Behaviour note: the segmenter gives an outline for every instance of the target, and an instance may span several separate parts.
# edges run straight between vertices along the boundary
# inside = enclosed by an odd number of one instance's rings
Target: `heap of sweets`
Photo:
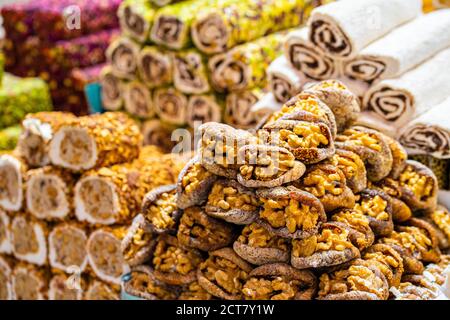
[[[29,114],[23,122],[22,131],[17,148],[13,151],[0,155],[0,279],[5,278],[0,291],[2,296],[13,299],[119,299],[120,277],[127,268],[121,252],[121,241],[145,194],[156,186],[174,183],[184,163],[184,159],[171,155],[165,155],[156,147],[142,147],[142,136],[136,123],[123,113],[109,113],[80,117],[61,112],[42,112],[34,114]]]
[[[59,110],[71,111],[81,115],[87,113],[87,104],[85,100],[83,89],[79,89],[72,81],[71,72],[74,68],[84,68],[103,63],[106,58],[104,52],[112,39],[117,35],[118,20],[115,14],[121,0],[95,1],[78,0],[74,1],[39,0],[3,6],[1,10],[6,36],[5,43],[6,59],[6,70],[16,75],[24,77],[39,77],[48,82],[50,87],[52,99]]]
[[[199,123],[223,121],[241,128],[253,127],[267,112],[267,108],[260,108],[258,112],[250,112],[250,107],[263,97],[267,83],[265,70],[269,63],[281,54],[284,33],[277,32],[301,25],[309,14],[310,9],[321,2],[257,0],[243,0],[212,1],[206,0],[174,1],[139,1],[123,1],[118,11],[122,37],[113,42],[107,50],[108,64],[103,70],[100,77],[103,105],[106,110],[124,110],[142,121],[142,130],[146,144],[163,144],[164,148],[171,150],[170,133],[178,127],[187,127],[191,130],[196,129]]]
[[[201,139],[197,153],[179,174],[177,183],[154,189],[145,196],[139,215],[135,218],[122,243],[123,257],[131,266],[130,280],[124,283],[125,292],[146,299],[366,299],[375,300],[420,298],[429,299],[443,298],[439,287],[443,284],[448,257],[440,253],[449,249],[450,233],[450,213],[437,202],[438,185],[436,177],[428,167],[407,158],[407,154],[398,142],[375,130],[353,124],[357,114],[354,104],[357,100],[341,82],[331,80],[322,82],[293,97],[253,132],[236,129],[224,124],[206,123],[200,127]]]

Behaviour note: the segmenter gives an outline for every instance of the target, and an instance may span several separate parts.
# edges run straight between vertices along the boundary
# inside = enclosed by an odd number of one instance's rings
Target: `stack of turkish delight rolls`
[[[0,299],[49,299],[56,300],[89,299],[119,299],[121,275],[128,269],[121,252],[121,242],[132,219],[140,206],[143,196],[153,188],[174,182],[183,164],[181,159],[163,155],[157,147],[142,147],[142,137],[138,125],[126,115],[119,112],[77,117],[70,113],[56,112],[42,112],[28,115],[21,126],[23,131],[15,151],[0,154]]]
[[[450,240],[450,215],[447,209],[437,203],[438,182],[433,172],[424,165],[409,159],[403,147],[395,140],[376,130],[354,124],[359,112],[359,99],[338,80],[321,82],[291,98],[280,110],[269,115],[253,131],[234,128],[225,124],[207,123],[200,127],[201,138],[197,152],[180,173],[177,183],[154,189],[145,196],[139,215],[135,218],[122,243],[124,259],[132,266],[129,278],[123,285],[127,293],[146,299],[322,299],[326,300],[355,299],[383,300],[390,299],[447,299],[444,293],[450,260],[447,254]]]
[[[200,0],[178,1],[155,1],[141,0],[123,2],[118,11],[122,36],[110,45],[107,54],[109,64],[101,73],[103,107],[108,110],[124,110],[143,121],[142,127],[145,143],[162,144],[167,150],[172,147],[170,136],[173,129],[180,127],[194,128],[198,122],[221,121],[242,128],[253,127],[265,109],[255,113],[249,109],[267,89],[266,67],[281,53],[287,29],[303,24],[312,9],[322,1],[284,0],[230,0],[222,1]]]

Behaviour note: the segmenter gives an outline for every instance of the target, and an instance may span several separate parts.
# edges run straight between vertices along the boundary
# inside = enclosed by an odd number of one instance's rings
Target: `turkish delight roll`
[[[123,105],[123,86],[124,82],[120,78],[116,76],[112,70],[112,67],[108,65],[103,68],[100,74],[99,79],[102,88],[101,93],[102,104],[104,109],[108,111],[116,111],[121,109]]]
[[[10,221],[11,219],[7,213],[1,209],[0,210],[0,254],[11,254],[12,252],[12,247],[10,231]]]
[[[118,15],[120,26],[123,33],[143,43],[148,42],[151,28],[152,27],[156,11],[149,1],[145,0],[128,0],[121,3],[118,11]]]
[[[123,90],[122,94],[124,99],[125,110],[132,115],[144,119],[153,117],[154,113],[155,113],[152,100],[151,91],[146,85],[139,81],[132,81],[127,83],[122,86]]]
[[[140,50],[140,45],[134,41],[128,38],[124,37],[120,37],[112,42],[106,51],[107,60],[110,64],[112,69],[113,74],[121,78],[130,79],[134,78],[137,68],[137,60],[138,54]]]
[[[158,119],[146,120],[142,125],[142,133],[144,137],[144,145],[154,145],[160,147],[165,153],[169,153],[175,146],[175,141],[172,141],[172,131],[177,128],[173,126],[165,123]]]
[[[305,82],[306,82],[306,78],[301,76],[292,69],[288,63],[286,57],[280,56],[271,63],[267,70],[269,86],[271,91],[278,102],[285,103],[292,97],[299,93],[302,89]]]
[[[250,111],[253,105],[257,103],[261,99],[265,93],[264,89],[258,88],[253,89],[229,93],[226,97],[225,107],[224,114],[224,122],[234,127],[242,129],[246,129],[253,128],[258,123],[260,119],[256,118],[254,113]]]
[[[17,211],[21,209],[24,201],[24,182],[27,166],[21,158],[12,154],[2,154],[0,157],[0,207],[9,211]]]
[[[12,274],[12,284],[13,300],[46,300],[48,295],[48,289],[49,273],[46,269],[42,269],[30,264],[22,263],[18,263],[14,268]]]
[[[155,46],[144,46],[138,54],[138,69],[140,77],[145,84],[149,87],[152,88],[171,84],[173,76],[173,57],[169,52]]]
[[[182,92],[188,94],[202,94],[210,91],[210,87],[206,64],[206,60],[203,55],[194,49],[174,53],[173,58],[173,77],[175,87]]]
[[[57,301],[66,300],[82,300],[83,296],[83,291],[85,284],[85,282],[81,275],[69,275],[62,273],[54,273],[49,282],[48,300],[59,300]]]
[[[220,122],[222,118],[222,111],[223,107],[222,100],[218,97],[212,94],[204,94],[200,95],[193,95],[189,97],[187,109],[187,122],[189,126],[194,127],[196,122],[200,122],[202,124],[208,122]]]
[[[14,265],[14,261],[6,256],[1,256],[0,254],[0,300],[13,300],[12,283],[12,273]]]
[[[120,300],[120,287],[115,285],[111,285],[104,282],[96,278],[94,278],[89,281],[88,287],[84,295],[84,300]]]
[[[159,88],[154,91],[154,97],[153,102],[155,107],[156,113],[160,119],[167,123],[180,126],[186,124],[186,115],[188,102],[188,98],[185,94],[174,88],[170,87],[166,88]]]

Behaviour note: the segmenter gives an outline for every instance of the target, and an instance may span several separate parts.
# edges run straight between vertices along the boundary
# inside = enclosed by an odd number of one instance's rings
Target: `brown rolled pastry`
[[[397,179],[406,166],[406,162],[408,158],[408,155],[406,151],[400,143],[396,140],[386,135],[384,135],[384,137],[390,148],[393,160],[392,165],[392,169],[390,173],[389,172],[389,177],[392,177],[393,179]]]
[[[142,264],[152,258],[153,250],[156,244],[155,237],[152,231],[152,228],[149,223],[142,214],[138,214],[134,219],[125,236],[122,241],[121,246],[122,253],[125,261],[129,266],[134,266]]]
[[[124,103],[125,110],[131,115],[138,118],[143,119],[148,119],[154,117],[155,113],[155,109],[154,107],[150,89],[143,83],[139,81],[131,81],[127,83],[122,85],[122,92]]]
[[[267,125],[263,128],[269,131],[269,142],[276,143],[281,147],[288,149],[294,155],[296,159],[306,164],[314,164],[332,156],[335,153],[334,140],[328,126],[324,123],[319,121],[315,122],[307,121],[285,120],[280,119],[273,123]]]
[[[202,301],[215,299],[214,298],[211,294],[210,294],[202,287],[200,286],[199,282],[196,280],[182,287],[180,295],[178,296],[178,300],[202,300]]]
[[[201,207],[194,207],[196,206],[185,209],[180,221],[177,234],[177,238],[180,245],[205,251],[210,251],[219,249],[227,246],[233,242],[236,236],[233,226],[221,220],[212,218],[205,213]]]
[[[276,187],[297,180],[302,176],[306,169],[305,165],[301,162],[296,160],[293,154],[287,149],[276,146],[260,145],[246,145],[239,149],[238,158],[243,159],[244,163],[239,169],[237,179],[239,183],[247,187],[252,188],[269,187],[267,188]]]
[[[179,91],[173,87],[163,87],[155,89],[153,93],[153,102],[155,109],[156,113],[161,120],[169,124],[179,126],[185,125],[187,119],[186,118],[188,102],[188,97],[183,93]]]
[[[227,125],[212,122],[201,125],[198,129],[201,135],[200,150],[200,163],[210,172],[217,175],[232,179],[236,179],[239,167],[243,160],[238,158],[238,149],[245,145],[255,143],[257,139],[250,133],[243,130],[239,130]]]
[[[289,240],[272,234],[258,223],[253,223],[248,225],[242,230],[241,234],[234,243],[233,246],[234,251],[242,258],[252,264],[259,265],[280,262],[288,262],[290,255],[290,245]]]
[[[336,149],[335,154],[331,157],[325,162],[337,167],[342,171],[346,179],[347,184],[350,189],[356,194],[363,190],[367,187],[367,174],[366,169],[364,163],[359,156],[354,152],[342,149]]]
[[[446,208],[442,206],[438,206],[436,210],[424,217],[424,219],[434,227],[439,241],[439,246],[442,250],[450,248],[450,213]]]
[[[245,300],[312,300],[318,288],[318,282],[316,277],[310,270],[298,270],[285,263],[275,263],[257,267],[250,272],[248,280],[246,281],[242,290],[243,295]]]
[[[181,215],[181,211],[177,207],[176,185],[165,185],[152,190],[145,195],[142,204],[141,214],[142,214],[148,222],[151,229],[157,234],[175,231],[179,219]]]
[[[221,122],[222,116],[222,101],[219,97],[212,94],[203,94],[199,95],[190,95],[187,108],[187,122],[190,127],[193,128],[199,123],[216,122]]]
[[[310,193],[303,191],[292,186],[287,187],[278,187],[271,189],[261,189],[257,191],[257,195],[262,203],[259,215],[259,223],[273,234],[283,237],[293,239],[301,239],[309,237],[317,233],[319,228],[320,224],[326,221],[326,216],[324,208],[320,200]]]
[[[332,215],[331,220],[337,222],[344,224],[348,228],[350,229],[349,235],[349,239],[360,251],[365,249],[372,245],[375,239],[375,235],[370,227],[370,222],[367,216],[360,212],[353,209],[344,209],[337,212]]]
[[[330,274],[325,273],[320,276],[319,290],[318,295],[318,300],[387,300],[389,296],[389,285],[383,273],[375,266],[361,259],[356,259],[347,266]]]
[[[321,225],[319,233],[308,238],[299,240],[295,239],[292,242],[291,264],[297,269],[318,268],[334,266],[339,265],[360,257],[360,251],[351,243],[350,234],[351,229],[347,228],[345,224],[338,222],[329,222]]]
[[[137,57],[139,53],[140,48],[140,44],[126,37],[119,37],[111,43],[106,52],[106,56],[108,61],[111,66],[112,73],[116,76],[120,78],[130,79],[134,78],[137,68]]]
[[[189,283],[195,280],[197,268],[202,261],[202,255],[197,249],[181,247],[177,239],[178,238],[165,234],[158,236],[156,246],[153,254],[152,265],[155,278],[170,285],[181,285]]]
[[[355,196],[346,183],[346,179],[344,173],[337,167],[332,165],[319,163],[308,168],[308,169],[301,179],[294,184],[300,188],[312,194],[320,200],[326,212],[330,212],[340,208],[352,208],[355,204]]]
[[[383,244],[375,244],[369,248],[364,255],[363,259],[376,266],[385,276],[387,280],[390,287],[396,287],[400,284],[404,270],[403,263],[403,259],[401,255],[391,247],[387,245]]]
[[[350,91],[348,87],[338,80],[326,80],[312,86],[303,92],[314,95],[324,102],[333,112],[336,120],[337,130],[338,132],[342,132],[356,121],[360,111],[360,106],[358,97]]]
[[[154,145],[159,147],[166,153],[171,153],[176,145],[176,141],[172,141],[172,133],[176,128],[176,126],[170,125],[161,121],[160,119],[151,119],[146,121],[142,123],[141,130],[142,134],[144,138],[144,146],[150,145]]]
[[[183,93],[190,94],[203,94],[210,91],[211,87],[209,83],[206,63],[206,59],[200,52],[195,49],[187,49],[189,50],[175,52],[173,55],[173,76],[174,86]]]
[[[402,194],[402,200],[414,211],[418,210],[428,212],[434,211],[437,205],[438,185],[437,179],[434,173],[426,166],[418,162],[409,159],[405,168],[401,173],[398,179]]]
[[[145,46],[139,51],[137,59],[137,65],[140,77],[145,84],[150,88],[158,87],[168,85],[172,82],[173,73],[172,71],[173,67],[172,56],[166,51],[162,50],[158,47],[152,46]]]
[[[140,265],[132,268],[130,274],[130,281],[125,281],[123,287],[125,292],[131,295],[148,300],[173,300],[177,299],[177,294],[176,290],[172,287],[157,279],[154,274],[153,270],[148,266],[144,265]]]
[[[392,207],[391,198],[387,194],[382,191],[370,189],[365,189],[359,194],[359,198],[354,207],[355,210],[367,216],[369,220],[369,224],[371,228],[376,236],[388,236],[393,231],[394,227],[392,219]]]
[[[241,258],[230,248],[223,248],[209,253],[209,258],[200,265],[197,272],[197,279],[199,283],[207,292],[216,297],[227,300],[238,300],[242,298],[242,289],[253,267]]]
[[[254,221],[258,218],[259,207],[259,203],[254,191],[243,186],[234,180],[217,180],[213,186],[208,198],[205,208],[206,213],[210,216],[221,219],[234,224],[248,224]]]
[[[365,163],[367,172],[368,179],[375,182],[380,180],[389,175],[392,169],[393,159],[389,144],[385,138],[386,136],[377,131],[363,127],[357,126],[347,129],[336,137],[335,141],[337,147],[357,153]]]
[[[282,106],[281,110],[274,113],[267,119],[266,124],[267,125],[279,119],[286,120],[320,121],[325,122],[329,127],[333,138],[335,138],[337,131],[336,119],[332,111],[324,102],[314,95],[305,93],[300,93],[292,98]]]

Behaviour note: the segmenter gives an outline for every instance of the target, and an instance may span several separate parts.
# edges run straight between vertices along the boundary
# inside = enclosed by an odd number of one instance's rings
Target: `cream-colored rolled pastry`
[[[206,62],[206,60],[201,53],[194,49],[177,52],[173,54],[173,78],[175,87],[182,92],[186,94],[201,94],[209,92],[211,88],[209,83]]]
[[[302,89],[304,84],[307,80],[304,76],[295,72],[289,64],[289,63],[285,56],[280,56],[271,63],[267,70],[268,80],[271,91],[278,102],[283,103],[290,99],[293,96],[299,93]]]
[[[81,286],[82,280],[80,276],[78,279],[72,279],[76,281],[80,281],[79,288],[75,287],[79,284],[75,283],[72,283],[71,278],[72,276],[61,273],[57,273],[52,276],[49,283],[48,300],[83,300],[83,290]]]
[[[88,262],[86,249],[87,237],[86,231],[81,226],[74,223],[61,223],[53,228],[48,237],[49,255],[49,263],[52,268],[68,273],[75,265],[81,273],[86,269]]]
[[[12,250],[14,257],[21,261],[31,263],[40,266],[47,264],[47,256],[48,252],[47,245],[47,239],[49,227],[45,222],[36,219],[28,215],[21,213],[16,213],[11,222],[10,229],[12,248]]]
[[[159,88],[154,91],[154,98],[153,100],[156,113],[160,119],[167,123],[180,126],[186,124],[186,116],[188,101],[188,97],[184,94],[178,90],[172,87],[166,88]]]
[[[164,123],[158,119],[152,119],[144,122],[141,129],[142,133],[144,137],[144,145],[154,145],[159,147],[166,153],[170,152],[175,146],[175,141],[172,141],[172,133],[176,128],[175,126]]]
[[[108,111],[115,111],[120,110],[123,106],[123,86],[125,82],[123,81],[113,73],[112,68],[109,64],[102,69],[100,74],[101,94],[102,104],[104,109]]]
[[[12,252],[12,248],[10,232],[10,220],[11,220],[9,216],[6,212],[1,209],[0,210],[0,254],[11,254]]]
[[[130,114],[139,118],[143,118],[145,119],[153,117],[155,113],[150,89],[146,85],[139,81],[132,81],[123,85],[123,95],[125,108]]]
[[[75,182],[75,178],[71,173],[56,167],[47,166],[38,169],[34,169],[27,172],[26,193],[26,202],[28,211],[38,219],[53,220],[55,219],[60,220],[67,218],[70,214],[73,207],[72,199],[73,195],[72,191]]]
[[[352,58],[367,45],[383,36],[398,26],[415,18],[422,12],[422,0],[416,0],[345,0],[331,3],[317,8],[312,11],[308,24],[310,28],[310,40],[324,52],[328,55],[336,58],[345,59]]]
[[[145,0],[129,0],[123,2],[119,7],[117,14],[122,32],[126,35],[131,37],[140,42],[146,42],[150,40],[149,36],[154,17],[157,9],[153,7],[149,1]]]
[[[401,26],[380,39],[372,43],[361,51],[355,58],[345,63],[344,68],[344,73],[348,76],[360,80],[370,82],[381,79],[387,79],[395,77],[402,74],[423,62],[442,50],[450,46],[450,34],[448,31],[450,28],[450,10],[441,10],[424,15]]]
[[[393,79],[382,80],[370,88],[364,97],[363,104],[365,108],[379,115],[385,120],[392,124],[393,127],[400,129],[414,118],[424,113],[447,98],[450,94],[450,73],[444,70],[450,70],[450,48],[442,51],[424,63],[397,78]]]
[[[14,261],[11,259],[7,257],[0,256],[0,301],[5,300],[13,300],[12,281],[12,271],[14,267]]]
[[[189,126],[194,127],[194,122],[199,122],[202,124],[208,122],[221,122],[222,116],[223,103],[219,98],[212,94],[205,94],[201,95],[193,95],[189,97],[187,109],[187,122]]]
[[[140,51],[137,58],[138,60],[138,69],[140,77],[145,84],[149,87],[152,88],[165,85],[172,83],[173,68],[171,55],[166,51],[159,48],[155,46],[144,46]]]
[[[82,171],[130,161],[138,156],[143,139],[137,123],[125,114],[120,112],[107,112],[102,114],[95,114],[76,118],[66,123],[55,132],[50,144],[49,156],[53,165],[59,166],[74,171]]]
[[[443,102],[434,107],[411,122],[405,127],[400,136],[400,142],[404,145],[408,152],[415,154],[424,154],[439,158],[450,159],[450,120],[448,116],[450,109],[450,97]]]
[[[106,51],[106,56],[108,61],[111,66],[113,74],[120,78],[129,79],[134,79],[137,68],[137,60],[138,54],[140,50],[140,45],[129,38],[125,37],[120,37],[111,43]]]
[[[95,231],[89,236],[86,249],[90,266],[97,277],[105,282],[113,284],[120,285],[121,281],[121,276],[126,269],[126,264],[122,255],[121,242],[126,233],[126,227],[122,227],[118,226],[113,228],[102,228]]]
[[[12,288],[13,300],[46,300],[48,295],[48,287],[49,275],[46,269],[42,269],[30,264],[20,263],[14,267],[12,274]]]
[[[32,114],[28,114],[22,122],[22,126],[23,130],[18,142],[17,150],[20,155],[30,167],[41,167],[50,164],[50,160],[48,155],[50,142],[56,130],[57,130],[68,121],[72,120],[76,117],[72,113],[66,112],[39,112]]]
[[[226,98],[225,108],[224,115],[224,122],[234,127],[242,129],[247,129],[252,128],[258,123],[258,119],[254,118],[254,114],[250,112],[251,107],[259,101],[263,96],[266,93],[264,89],[258,88],[253,88],[255,89],[229,93]]]
[[[336,78],[340,76],[342,72],[342,64],[341,62],[326,55],[315,45],[308,39],[309,29],[302,27],[289,33],[285,45],[285,55],[291,66],[297,71],[302,73],[308,78],[316,80],[324,80]]]
[[[27,166],[21,158],[12,154],[2,154],[0,157],[0,207],[9,211],[17,211],[22,208],[24,197],[23,191],[24,187],[24,180],[27,168]]]
[[[90,282],[87,290],[84,296],[84,300],[120,300],[120,288],[117,286],[108,284],[98,279],[94,278]]]

